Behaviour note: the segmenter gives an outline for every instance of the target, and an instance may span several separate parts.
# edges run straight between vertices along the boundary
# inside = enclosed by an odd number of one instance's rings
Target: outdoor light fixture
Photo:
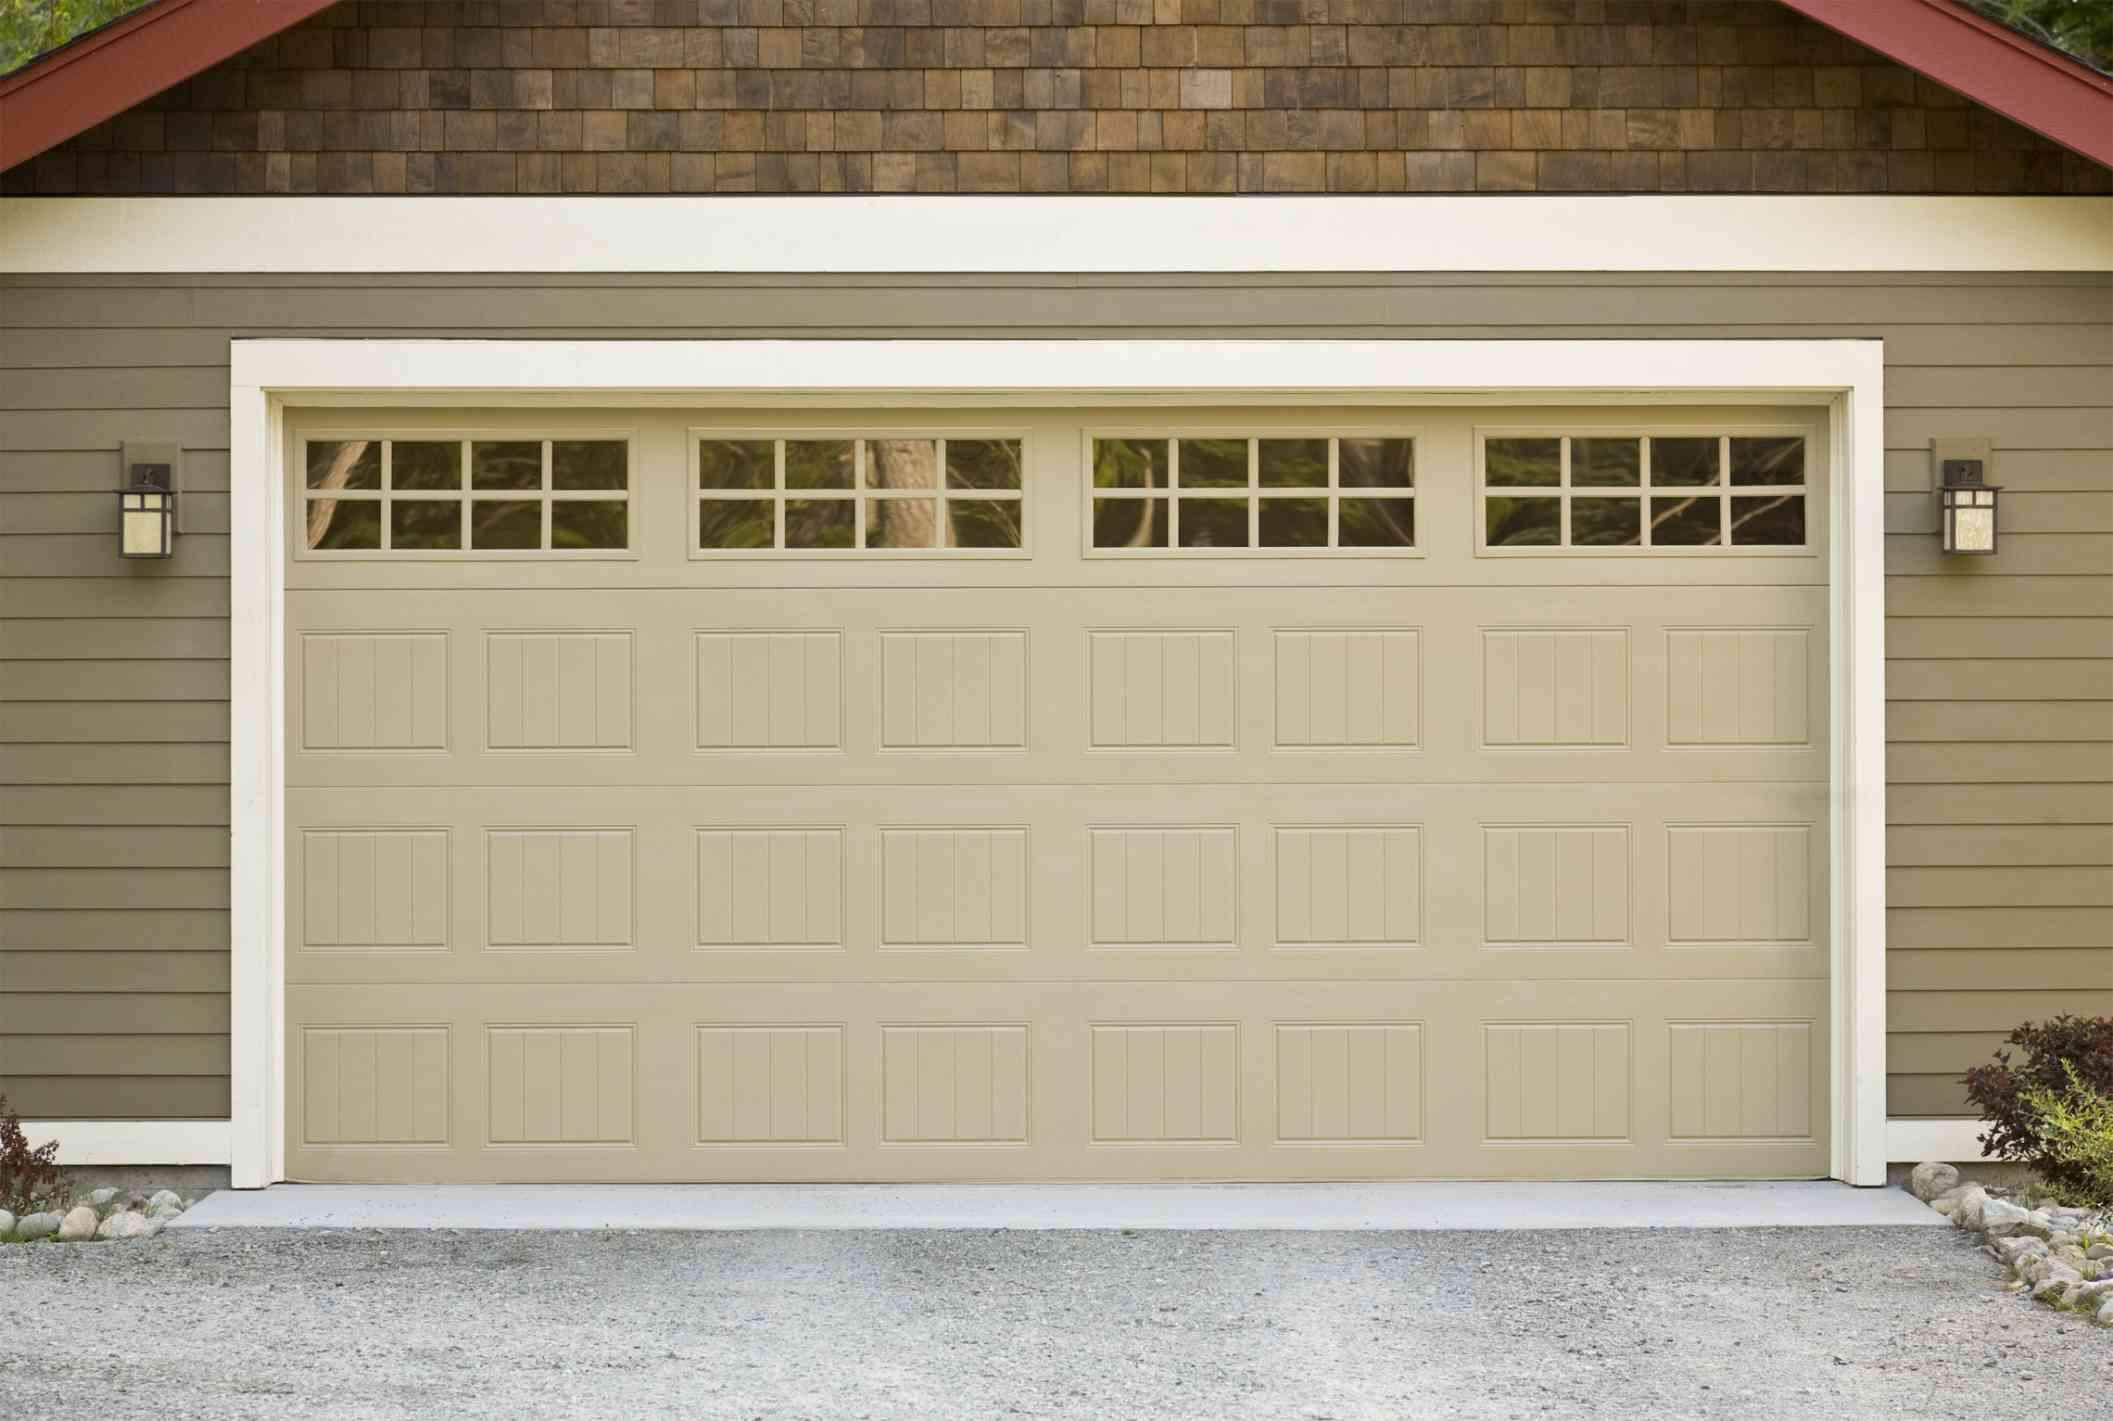
[[[1941,466],[1941,547],[1946,554],[1992,555],[1997,551],[1999,487],[1984,484],[1985,461],[1978,459],[1943,459]]]
[[[180,446],[167,443],[126,443],[122,455],[123,477],[117,493],[119,508],[120,555],[125,558],[166,559],[172,555],[176,523]]]

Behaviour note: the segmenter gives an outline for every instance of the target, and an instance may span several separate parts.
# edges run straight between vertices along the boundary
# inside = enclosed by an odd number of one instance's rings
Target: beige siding
[[[2063,1010],[2113,1012],[2113,467],[2113,284],[2102,277],[1640,277],[938,278],[0,279],[0,983],[0,1084],[27,1115],[212,1117],[226,1110],[227,339],[234,335],[728,336],[1231,335],[1406,337],[1876,337],[1886,341],[1890,734],[1891,1109],[1900,1114],[1955,1114],[1963,1104],[1956,1078],[2019,1020]],[[188,532],[171,564],[124,565],[110,533],[117,446],[128,437],[185,443]],[[1970,562],[1937,556],[1927,487],[1929,439],[1949,433],[1992,437],[2005,496],[2003,552]]]

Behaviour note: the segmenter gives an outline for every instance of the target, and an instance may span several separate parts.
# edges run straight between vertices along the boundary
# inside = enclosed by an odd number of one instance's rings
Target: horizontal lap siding
[[[253,278],[0,280],[0,979],[0,1083],[28,1115],[180,1117],[224,1114],[226,1083],[227,340],[234,335],[531,337],[1208,336],[1467,338],[1882,338],[1887,352],[1891,1108],[1896,1114],[1951,1115],[1964,1108],[1957,1077],[2018,1021],[2063,1010],[2113,1012],[2113,373],[2113,283],[2093,277],[1698,277],[927,278]],[[183,440],[190,529],[171,564],[125,565],[114,555],[110,495],[119,443],[131,437]],[[1929,439],[1950,433],[1993,437],[2004,495],[2002,553],[1975,561],[1939,557],[1927,484]]]

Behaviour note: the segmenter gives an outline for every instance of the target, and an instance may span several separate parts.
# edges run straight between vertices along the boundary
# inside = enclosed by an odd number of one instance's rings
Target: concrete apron
[[[220,1191],[197,1204],[170,1227],[555,1230],[966,1229],[1372,1230],[1686,1229],[1837,1226],[1944,1226],[1947,1221],[1899,1189],[1858,1189],[1824,1180],[1788,1182],[1401,1183],[1158,1185],[500,1185],[428,1186],[280,1185],[257,1191]]]

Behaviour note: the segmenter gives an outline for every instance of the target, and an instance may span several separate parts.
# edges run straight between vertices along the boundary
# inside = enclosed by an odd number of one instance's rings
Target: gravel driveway
[[[0,1416],[976,1417],[1855,1417],[2034,1417],[2067,1413],[2113,1393],[2113,1335],[1996,1292],[1996,1266],[1952,1230],[1889,1228],[1461,1233],[870,1232],[572,1233],[193,1230],[125,1246],[0,1246]]]

